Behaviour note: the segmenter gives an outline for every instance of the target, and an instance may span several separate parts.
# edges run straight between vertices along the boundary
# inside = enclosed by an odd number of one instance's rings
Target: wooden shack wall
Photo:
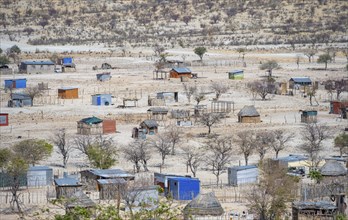
[[[78,97],[78,90],[77,88],[75,89],[64,90],[58,89],[58,97],[62,99],[77,99]]]
[[[56,186],[56,198],[67,197],[69,197],[74,194],[78,191],[81,190],[81,186]]]
[[[116,121],[114,120],[103,120],[102,126],[103,128],[103,134],[114,133],[116,132]]]
[[[170,71],[170,76],[168,77],[172,78],[176,78],[185,77],[191,78],[191,75],[193,74],[189,73],[179,73],[173,70]]]
[[[260,123],[261,121],[260,116],[241,116],[238,121],[242,123]]]
[[[77,133],[80,134],[84,135],[97,134],[102,134],[103,132],[103,123],[89,125],[82,122],[78,122],[77,127]]]

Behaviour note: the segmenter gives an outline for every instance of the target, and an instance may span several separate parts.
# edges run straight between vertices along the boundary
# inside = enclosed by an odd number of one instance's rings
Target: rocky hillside
[[[161,44],[169,47],[174,46],[191,47],[204,44],[208,46],[223,47],[235,45],[282,44],[307,44],[347,42],[348,12],[348,0],[342,0],[203,0],[109,0],[1,0],[0,24],[1,38],[10,38],[10,40],[28,40],[28,43],[36,45],[43,44],[75,44],[104,43],[109,46],[152,46],[156,44]]]

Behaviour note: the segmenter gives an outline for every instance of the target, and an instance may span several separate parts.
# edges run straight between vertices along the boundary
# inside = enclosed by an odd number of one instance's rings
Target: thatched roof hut
[[[211,193],[204,194],[200,194],[196,197],[189,203],[186,206],[183,211],[185,218],[186,219],[192,216],[221,216],[224,212],[224,211],[220,203],[212,191]]]
[[[325,164],[321,167],[320,171],[323,176],[342,176],[347,174],[347,172],[343,165],[339,162],[338,161],[333,159],[328,159]]]
[[[238,122],[245,123],[257,123],[261,122],[260,118],[260,114],[259,113],[256,109],[255,106],[244,106],[240,111],[238,114]]]

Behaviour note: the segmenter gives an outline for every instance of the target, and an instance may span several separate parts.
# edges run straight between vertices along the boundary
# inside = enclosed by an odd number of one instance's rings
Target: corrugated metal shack
[[[34,61],[25,61],[21,62],[19,69],[20,72],[23,72],[28,74],[35,73],[53,73],[54,71],[55,65],[52,61],[48,60],[36,60]]]
[[[123,179],[122,178],[119,178],[115,179],[98,179],[97,182],[99,194],[99,199],[104,200],[112,200],[121,199],[121,192],[125,189],[126,185],[127,182]]]
[[[21,78],[23,79],[11,79],[3,81],[5,82],[5,88],[8,89],[27,88],[26,87],[27,79],[25,78]]]
[[[58,98],[65,99],[78,99],[79,95],[78,97],[78,88],[72,87],[64,87],[59,89],[58,90]]]
[[[103,106],[107,106],[112,105],[112,95],[110,94],[94,94],[96,95],[92,95],[92,105]]]
[[[228,167],[228,184],[233,186],[237,186],[242,184],[253,183],[257,182],[259,173],[257,166],[253,165],[249,165],[245,166],[238,166]]]
[[[48,186],[52,184],[53,180],[53,169],[47,166],[32,166],[31,168],[30,166],[27,172],[27,186],[30,187],[35,187]]]
[[[9,121],[8,117],[9,119],[9,114],[7,113],[0,113],[0,126],[7,126],[9,125]]]
[[[103,120],[93,116],[93,117],[84,118],[77,122],[77,133],[80,134],[86,135],[101,134],[103,133],[103,123],[102,125]]]
[[[106,81],[111,79],[112,77],[110,72],[106,72],[97,74],[96,75],[97,80],[102,81]]]
[[[317,116],[318,112],[315,110],[303,110],[303,111],[301,110],[302,114],[301,112],[301,122],[304,123],[316,123],[317,121]]]
[[[77,179],[68,177],[66,177],[57,179],[54,180],[56,192],[56,198],[67,197],[69,197],[78,191],[80,191],[82,190],[82,186]]]
[[[11,94],[11,98],[8,102],[8,107],[19,107],[28,106],[32,106],[32,101],[31,97],[27,94],[21,93],[13,93]]]
[[[235,70],[228,72],[228,75],[229,79],[234,79],[232,80],[237,79],[244,79],[244,71],[242,70]]]
[[[180,200],[191,200],[197,196],[199,194],[200,190],[200,180],[196,178],[184,177],[169,177],[168,179],[169,191],[169,195],[171,195],[173,199]]]

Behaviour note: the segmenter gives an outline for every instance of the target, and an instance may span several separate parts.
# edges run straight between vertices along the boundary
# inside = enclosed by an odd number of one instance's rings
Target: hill
[[[159,44],[169,47],[181,46],[186,47],[193,47],[202,44],[213,47],[226,47],[234,45],[285,44],[303,44],[332,43],[347,42],[348,11],[348,2],[344,0],[196,0],[149,0],[145,1],[109,0],[79,0],[75,1],[61,0],[15,0],[2,0],[3,7],[0,14],[1,38],[7,37],[14,41],[24,40],[33,45],[52,44],[64,45],[69,43],[79,45],[84,44],[103,43],[109,46],[152,46]]]

